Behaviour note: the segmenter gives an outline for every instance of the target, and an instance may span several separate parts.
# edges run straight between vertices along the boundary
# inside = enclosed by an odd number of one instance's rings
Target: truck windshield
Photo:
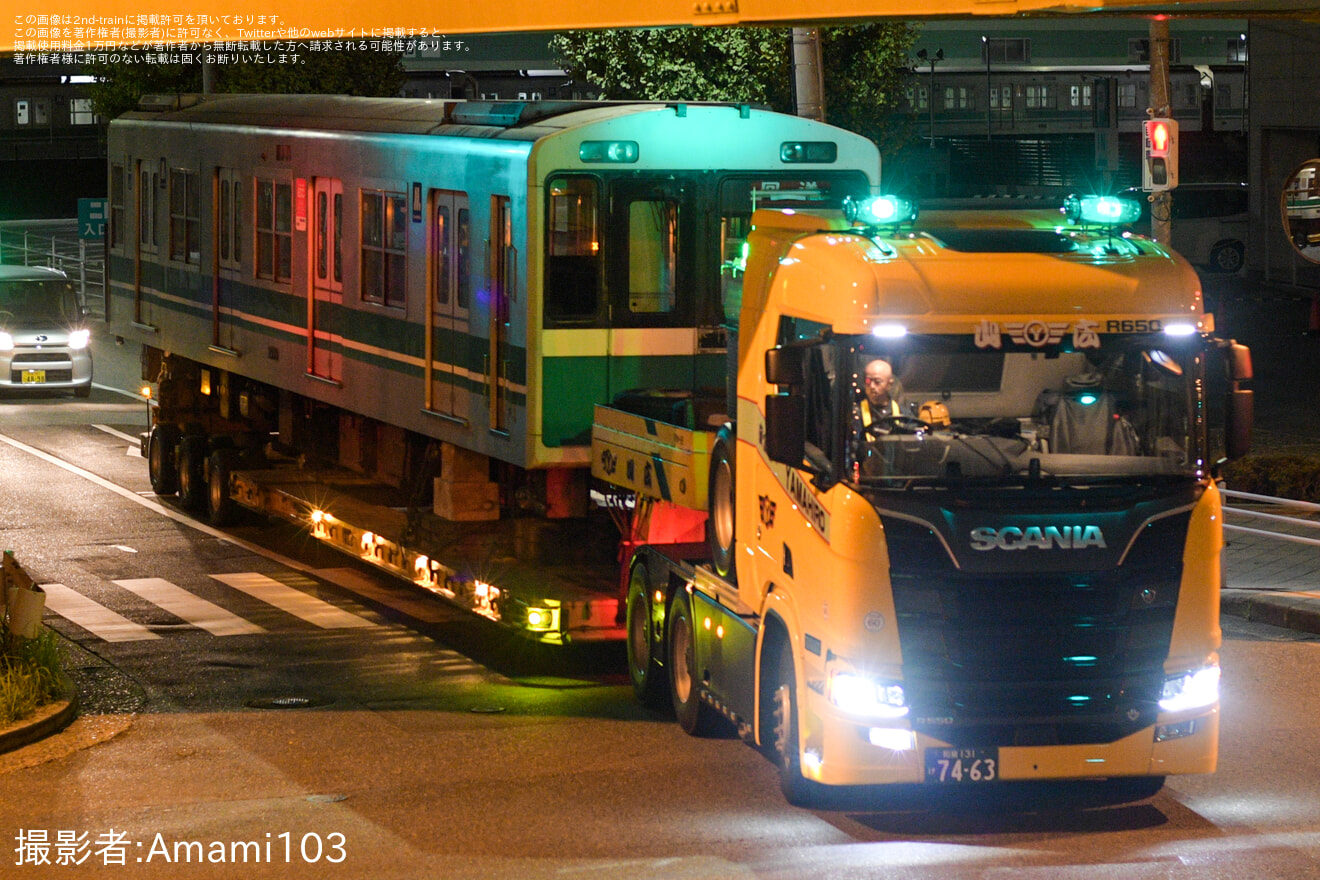
[[[71,324],[81,319],[81,313],[75,289],[71,283],[65,280],[9,280],[0,282],[0,323],[9,326],[56,322]]]
[[[1200,452],[1192,402],[1200,365],[1193,342],[1176,345],[1161,333],[1128,337],[1106,336],[1100,346],[1079,351],[1029,351],[975,347],[970,340],[946,337],[909,338],[893,343],[853,338],[836,350],[840,367],[833,381],[843,384],[831,398],[849,408],[843,454],[849,469],[862,484],[889,486],[926,482],[1020,483],[1024,479],[1124,478],[1134,476],[1187,476],[1195,471]]]

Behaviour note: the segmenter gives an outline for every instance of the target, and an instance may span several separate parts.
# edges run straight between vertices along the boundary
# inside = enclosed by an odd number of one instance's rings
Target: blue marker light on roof
[[[1116,226],[1129,224],[1137,221],[1141,215],[1141,205],[1138,201],[1108,196],[1093,196],[1081,197],[1073,195],[1067,197],[1061,210],[1072,224],[1080,223],[1090,225]]]
[[[877,196],[863,199],[846,199],[843,206],[845,215],[851,222],[869,225],[896,225],[916,220],[917,208],[915,201],[894,196]]]

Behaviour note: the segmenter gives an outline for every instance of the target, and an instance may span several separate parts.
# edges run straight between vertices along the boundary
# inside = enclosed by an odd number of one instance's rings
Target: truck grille
[[[1185,512],[1157,520],[1144,527],[1121,567],[1103,572],[969,574],[955,568],[933,531],[910,521],[885,517],[907,692],[914,729],[959,746],[1046,745],[1114,741],[1154,723],[1163,682],[1163,663],[1169,649],[1181,577],[1181,553],[1191,516]]]

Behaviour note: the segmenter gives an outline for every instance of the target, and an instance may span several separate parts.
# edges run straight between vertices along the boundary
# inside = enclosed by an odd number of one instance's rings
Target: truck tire
[[[772,669],[775,673],[771,693],[774,755],[778,768],[782,793],[790,804],[801,807],[811,807],[819,798],[819,785],[803,776],[800,753],[800,714],[797,696],[794,661],[789,643],[785,639],[780,645]]]
[[[720,430],[711,452],[709,477],[707,535],[713,569],[718,575],[731,583],[736,583],[735,546],[735,462],[736,438],[728,425]]]
[[[204,435],[190,435],[182,437],[178,445],[178,462],[179,494],[180,502],[185,509],[199,512],[205,509],[207,502],[206,480],[205,471],[207,451],[207,441]]]
[[[714,732],[721,718],[701,698],[701,675],[696,656],[696,642],[691,600],[686,590],[679,589],[671,600],[667,618],[669,682],[671,698],[677,721],[684,731],[693,736],[704,736]]]
[[[162,496],[174,495],[179,489],[178,472],[175,457],[176,450],[179,440],[179,430],[173,426],[158,424],[152,428],[148,436],[147,453],[149,477],[153,492]]]
[[[635,561],[631,569],[626,604],[626,624],[629,673],[635,694],[640,703],[649,708],[657,709],[665,706],[666,686],[662,656],[664,646],[660,638],[663,629],[657,625],[650,587],[647,581],[645,565]]]
[[[229,490],[230,475],[238,458],[237,450],[230,448],[222,448],[214,451],[206,461],[207,519],[214,526],[227,526],[236,522],[241,512],[241,508],[233,499]]]

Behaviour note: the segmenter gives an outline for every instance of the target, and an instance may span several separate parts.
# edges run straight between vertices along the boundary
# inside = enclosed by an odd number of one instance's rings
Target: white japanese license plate
[[[960,784],[993,782],[999,780],[999,757],[997,748],[930,748],[925,750],[925,778],[927,783],[948,784]]]
[[[21,375],[21,384],[40,384],[46,382],[46,370],[24,370]]]

